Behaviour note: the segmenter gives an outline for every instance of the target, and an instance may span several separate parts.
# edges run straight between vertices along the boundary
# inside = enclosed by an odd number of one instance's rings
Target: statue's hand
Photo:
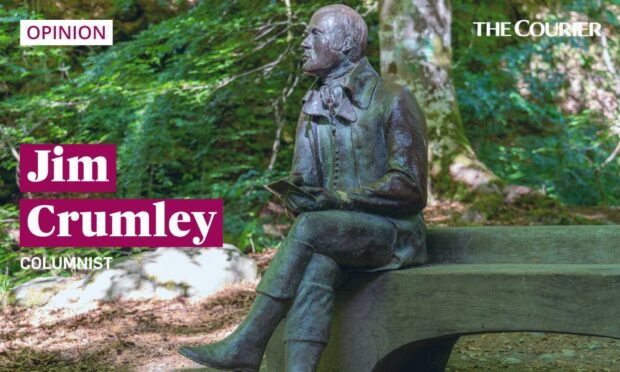
[[[318,210],[337,209],[345,209],[345,201],[343,196],[347,195],[343,192],[338,191],[334,192],[325,190],[318,194],[316,199],[316,203],[318,207]]]
[[[304,177],[299,174],[293,174],[288,177],[288,181],[293,184],[298,186],[302,186],[304,181],[303,178]]]
[[[296,215],[306,212],[313,211],[318,211],[334,209],[346,209],[348,199],[346,193],[340,191],[332,192],[319,187],[306,186],[302,186],[301,189],[306,192],[315,196],[314,199],[303,195],[291,192],[283,195],[283,200],[288,210],[292,211]]]
[[[341,209],[346,209],[346,203],[348,200],[348,198],[344,192],[338,191],[335,192],[316,187],[302,187],[303,190],[315,196],[316,197],[314,205],[312,210],[318,210]]]
[[[283,195],[282,199],[287,209],[294,213],[296,215],[305,212],[316,210],[316,203],[317,201],[303,195],[296,193],[290,192]]]
[[[310,186],[301,186],[300,188],[304,191],[316,197],[318,196],[325,191],[324,189],[320,187]]]

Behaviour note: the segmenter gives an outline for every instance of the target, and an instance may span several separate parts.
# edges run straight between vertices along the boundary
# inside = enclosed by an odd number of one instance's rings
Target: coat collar
[[[351,98],[351,102],[358,108],[365,110],[369,107],[373,94],[379,78],[378,74],[371,66],[366,57],[363,57],[353,69],[342,78],[343,82],[342,86],[347,90]],[[316,90],[310,89],[306,94],[303,100],[304,104],[315,91]]]
[[[366,110],[369,105],[379,77],[377,73],[371,66],[366,57],[364,57],[350,73],[345,76],[343,86],[348,90],[351,95],[352,103],[359,108]]]

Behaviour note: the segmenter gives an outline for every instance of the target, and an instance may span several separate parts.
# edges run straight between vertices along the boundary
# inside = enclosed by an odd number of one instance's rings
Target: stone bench
[[[427,266],[376,274],[356,273],[338,292],[330,342],[324,353],[319,370],[345,372],[443,371],[453,346],[459,336],[492,332],[537,331],[620,338],[620,226],[542,226],[538,227],[490,227],[430,229],[428,240],[429,262]],[[269,345],[266,356],[266,371],[275,372],[283,371],[284,350],[282,340],[283,323],[279,325]]]

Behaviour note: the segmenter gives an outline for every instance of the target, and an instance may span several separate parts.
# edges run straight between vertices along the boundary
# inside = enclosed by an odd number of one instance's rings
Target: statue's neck
[[[345,59],[345,61],[339,65],[329,72],[326,77],[322,79],[322,84],[327,85],[331,84],[334,81],[340,78],[352,70],[357,64]]]

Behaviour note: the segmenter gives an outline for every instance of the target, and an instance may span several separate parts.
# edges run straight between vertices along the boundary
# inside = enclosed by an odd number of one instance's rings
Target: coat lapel
[[[378,82],[379,75],[377,73],[370,65],[366,57],[364,57],[358,64],[358,66],[345,77],[345,81],[343,85],[348,91],[350,93],[353,104],[359,108],[365,110],[369,107],[374,91]]]

